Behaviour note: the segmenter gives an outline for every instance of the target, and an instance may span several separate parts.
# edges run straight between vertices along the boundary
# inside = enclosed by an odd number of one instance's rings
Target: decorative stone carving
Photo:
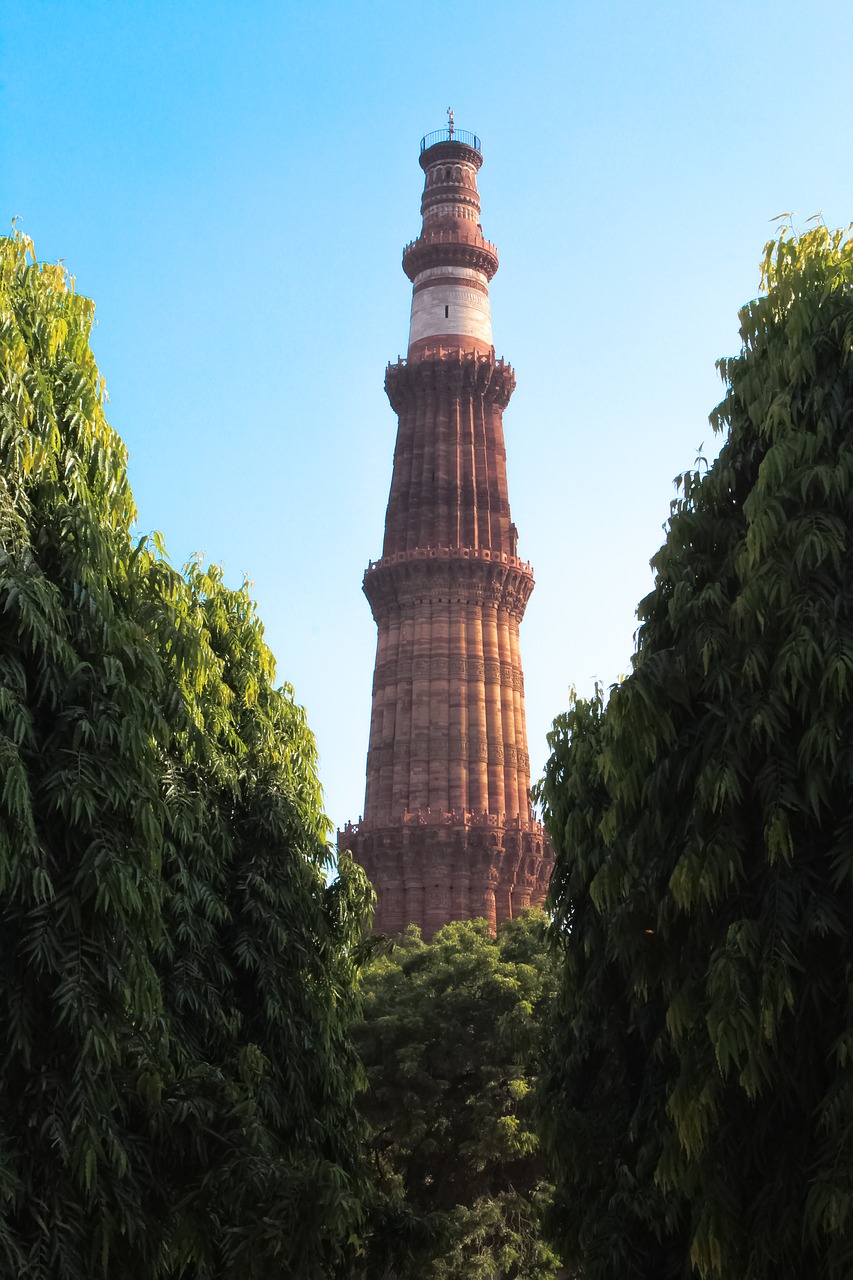
[[[378,894],[375,928],[392,933],[415,921],[428,937],[447,920],[485,916],[492,929],[525,907],[543,903],[551,867],[551,847],[529,808],[529,772],[517,631],[534,586],[532,567],[518,557],[508,497],[502,415],[516,386],[513,369],[494,355],[489,317],[488,284],[498,266],[497,252],[480,232],[476,176],[483,157],[471,146],[447,139],[425,148],[420,160],[425,173],[422,234],[404,250],[404,269],[413,281],[412,327],[407,357],[386,368],[385,389],[399,420],[382,556],[367,567],[363,586],[379,631],[364,819],[339,831],[338,842],[367,868]]]

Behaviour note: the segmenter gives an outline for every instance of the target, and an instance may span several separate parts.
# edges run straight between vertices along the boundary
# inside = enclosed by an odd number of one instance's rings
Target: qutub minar
[[[414,284],[408,356],[387,368],[384,387],[399,420],[382,556],[369,564],[362,584],[378,628],[364,817],[338,833],[338,848],[350,851],[372,879],[378,898],[373,928],[391,934],[417,923],[427,938],[448,921],[485,917],[492,929],[527,906],[543,904],[553,859],[546,835],[532,813],[519,627],[534,584],[531,567],[517,555],[517,533],[509,511],[502,415],[516,384],[512,368],[494,356],[488,286],[498,267],[497,249],[482,236],[477,176],[483,158],[478,137],[454,128],[452,111],[448,127],[421,140],[420,164],[425,174],[422,234],[403,251],[403,270]]]

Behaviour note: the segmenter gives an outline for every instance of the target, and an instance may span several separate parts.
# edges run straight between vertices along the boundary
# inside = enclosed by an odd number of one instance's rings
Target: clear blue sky
[[[429,4],[349,3],[27,0],[2,27],[0,219],[19,217],[42,259],[63,259],[98,309],[95,350],[110,391],[110,419],[128,444],[141,530],[161,529],[176,563],[200,549],[236,582],[250,576],[282,678],[293,683],[318,738],[329,814],[337,824],[361,814],[375,631],[360,585],[364,567],[380,551],[396,423],[383,392],[384,366],[406,348],[410,287],[400,268],[401,246],[419,232],[419,136],[444,124],[446,106],[483,141],[483,227],[502,255],[491,298],[496,349],[516,367],[519,387],[505,416],[512,512],[538,581],[522,631],[533,771],[545,763],[545,733],[573,684],[610,683],[629,667],[636,602],[652,585],[648,561],[660,543],[675,474],[715,447],[706,417],[722,393],[713,362],[738,350],[737,308],[757,291],[759,258],[774,215],[795,210],[801,223],[822,209],[828,224],[845,226],[853,217],[850,111],[853,4],[833,0],[811,8],[785,0],[649,1]]]

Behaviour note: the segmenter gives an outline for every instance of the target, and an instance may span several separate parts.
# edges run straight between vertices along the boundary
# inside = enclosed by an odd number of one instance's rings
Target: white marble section
[[[478,283],[488,290],[488,279],[484,272],[475,269],[455,266],[439,266],[426,269],[418,273],[414,282],[417,286],[424,282],[442,279],[451,281],[470,280]]]
[[[492,346],[492,331],[487,279],[484,273],[462,267],[435,267],[418,274],[415,281],[415,287],[428,280],[438,282],[413,294],[409,343],[444,334],[459,334],[471,337]],[[475,286],[486,286],[486,291]]]

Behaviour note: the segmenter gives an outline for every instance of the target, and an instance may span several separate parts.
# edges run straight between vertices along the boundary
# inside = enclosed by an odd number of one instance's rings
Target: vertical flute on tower
[[[478,137],[455,128],[452,117],[447,128],[422,139],[420,163],[425,175],[421,235],[403,251],[403,269],[414,285],[407,358],[387,367],[385,389],[399,420],[382,556],[367,568],[363,584],[378,630],[364,816],[338,833],[338,844],[365,867],[377,891],[376,929],[394,933],[415,922],[427,938],[449,920],[484,917],[492,929],[525,907],[543,904],[553,860],[548,839],[532,813],[519,627],[534,584],[531,566],[517,556],[517,532],[510,516],[502,416],[516,383],[512,368],[494,355],[488,285],[498,269],[498,251],[482,235],[477,175],[483,160]]]

